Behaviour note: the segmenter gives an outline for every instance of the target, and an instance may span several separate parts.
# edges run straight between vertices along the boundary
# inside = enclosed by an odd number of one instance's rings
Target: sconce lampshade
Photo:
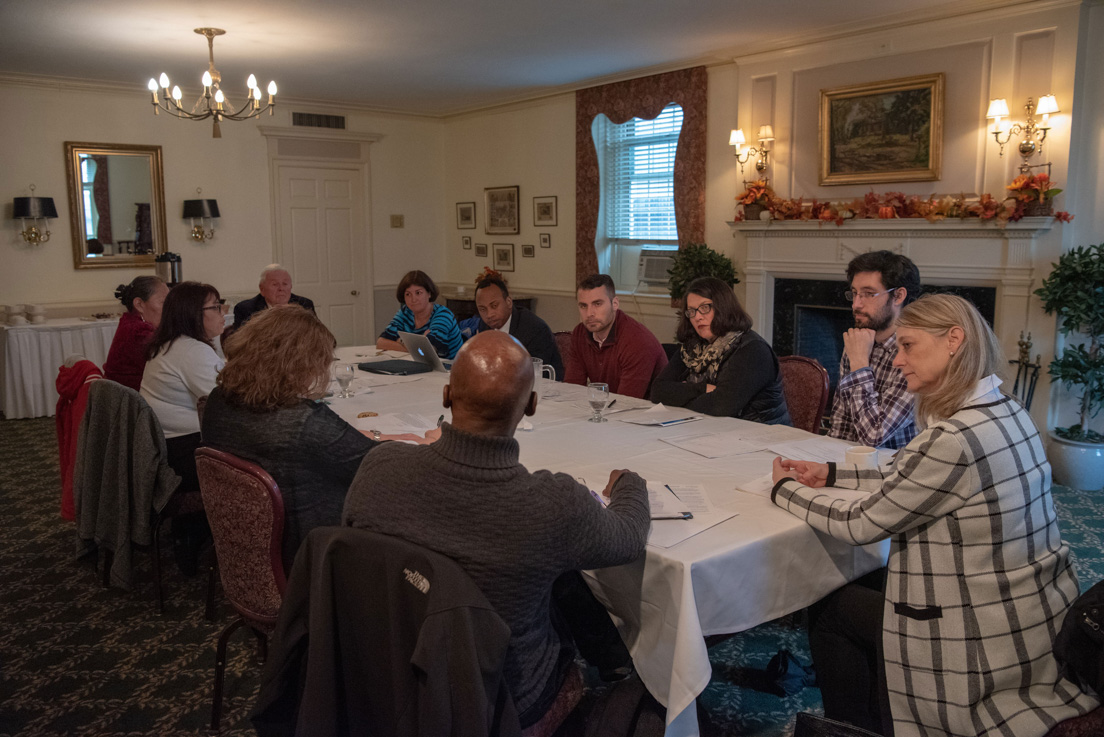
[[[54,219],[58,217],[53,198],[45,197],[15,197],[13,201],[13,219],[29,218],[50,218]]]
[[[746,141],[742,129],[736,129],[731,131],[730,136],[729,145],[743,145]]]
[[[1059,110],[1054,95],[1046,95],[1039,98],[1036,110],[1036,114],[1050,114],[1059,112]]]
[[[220,216],[217,200],[213,199],[197,199],[193,200],[185,200],[183,206],[183,218],[219,218]]]
[[[772,126],[768,125],[762,125],[759,129],[757,138],[761,141],[774,141],[774,136]]]
[[[990,101],[989,107],[986,116],[987,118],[991,119],[999,117],[1009,117],[1009,109],[1006,100],[1002,98],[998,98]]]

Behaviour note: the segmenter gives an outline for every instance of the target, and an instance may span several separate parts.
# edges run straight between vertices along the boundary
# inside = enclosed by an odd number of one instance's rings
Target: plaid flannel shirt
[[[869,367],[851,371],[848,355],[844,352],[840,366],[840,378],[835,397],[831,419],[830,436],[860,443],[867,446],[897,449],[905,446],[919,432],[914,417],[914,398],[907,390],[907,383],[899,370],[892,365],[897,352],[896,335],[891,335],[883,344],[875,343],[871,353]]]

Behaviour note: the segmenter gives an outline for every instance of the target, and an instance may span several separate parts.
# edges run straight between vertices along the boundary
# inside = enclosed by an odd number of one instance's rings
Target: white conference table
[[[547,382],[549,390],[531,420],[532,430],[519,430],[520,460],[528,468],[568,472],[586,479],[591,488],[602,489],[612,469],[629,468],[655,484],[701,484],[716,508],[737,514],[669,548],[648,544],[645,556],[631,564],[587,573],[592,588],[616,619],[641,678],[654,697],[667,708],[667,736],[698,734],[695,700],[708,684],[712,673],[704,636],[739,632],[806,607],[843,584],[885,564],[889,541],[859,549],[827,538],[761,496],[735,490],[736,479],[747,480],[769,472],[774,453],[764,452],[709,459],[661,441],[677,434],[713,433],[743,428],[763,432],[780,430],[729,418],[707,418],[673,427],[647,427],[620,422],[615,412],[605,424],[589,423],[584,387]],[[447,374],[437,373],[395,379],[358,371],[352,399],[330,398],[331,407],[350,423],[367,430],[371,420],[357,420],[358,412],[411,413],[424,417],[431,425],[442,413],[447,421],[451,414],[440,405]],[[338,359],[352,362],[374,360],[375,348],[338,348]],[[662,527],[692,524],[679,521],[653,521],[651,540],[658,539]],[[797,440],[813,437],[798,429],[784,428],[781,439]]]
[[[0,409],[8,419],[54,416],[59,395],[56,390],[56,380],[59,369],[70,355],[79,354],[101,367],[105,361],[118,324],[117,318],[89,321],[78,318],[49,319],[40,324],[14,325],[3,326],[0,336]]]

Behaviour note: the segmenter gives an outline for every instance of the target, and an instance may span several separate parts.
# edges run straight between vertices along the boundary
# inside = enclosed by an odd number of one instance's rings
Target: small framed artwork
[[[465,250],[472,250],[472,238],[469,236],[462,236],[462,248]]]
[[[940,179],[943,135],[944,73],[847,86],[820,92],[819,146],[820,150],[819,184],[835,185],[936,180]]]
[[[521,245],[522,253],[522,258],[535,258],[535,245]]]
[[[539,236],[540,248],[551,248],[550,234],[546,233],[541,233]]]
[[[493,268],[499,271],[514,271],[514,244],[493,244],[494,252]]]
[[[456,204],[457,229],[476,229],[476,206],[474,202],[463,202]]]
[[[533,197],[533,209],[534,227],[557,226],[557,196]]]
[[[485,234],[519,234],[519,186],[485,188],[485,209],[486,215]]]
[[[475,244],[474,248],[476,257],[486,258],[488,254],[488,248],[487,244]]]

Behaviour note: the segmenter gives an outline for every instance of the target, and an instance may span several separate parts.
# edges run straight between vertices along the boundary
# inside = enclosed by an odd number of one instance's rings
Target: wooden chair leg
[[[229,639],[236,630],[247,623],[239,616],[229,625],[225,628],[218,640],[216,651],[216,662],[215,679],[212,706],[212,719],[209,733],[213,735],[219,734],[220,728],[226,661],[226,652]]]
[[[151,558],[156,590],[158,614],[164,615],[164,598],[162,580],[160,535],[161,519],[154,522],[152,534],[152,541]]]

